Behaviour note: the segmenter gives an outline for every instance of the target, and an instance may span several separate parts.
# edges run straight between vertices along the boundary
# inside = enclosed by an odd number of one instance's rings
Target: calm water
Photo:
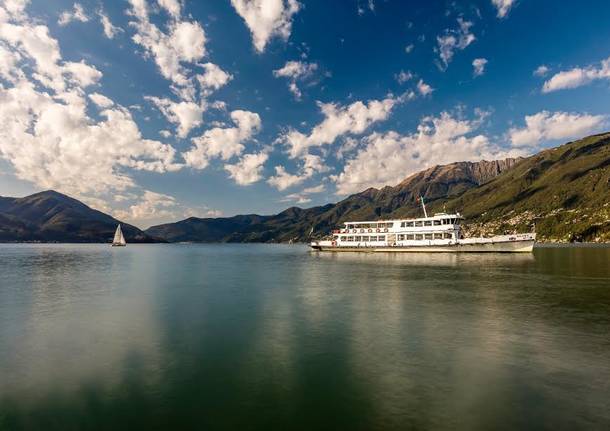
[[[533,255],[341,255],[311,253],[303,246],[255,245],[132,245],[120,250],[102,245],[0,245],[0,429],[305,429],[360,430],[383,429],[610,429],[610,248],[538,248]]]

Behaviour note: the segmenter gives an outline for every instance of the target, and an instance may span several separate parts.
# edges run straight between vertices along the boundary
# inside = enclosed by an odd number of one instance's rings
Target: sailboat
[[[126,242],[121,229],[121,225],[119,224],[116,229],[112,244],[113,248],[114,247],[126,246]]]

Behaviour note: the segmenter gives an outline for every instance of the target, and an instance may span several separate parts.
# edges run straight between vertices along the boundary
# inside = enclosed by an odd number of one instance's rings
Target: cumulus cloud
[[[485,68],[488,62],[488,60],[484,58],[478,58],[473,60],[472,64],[473,68],[473,76],[476,77],[483,75],[485,71]]]
[[[426,117],[422,119],[415,133],[404,135],[391,131],[384,133],[374,133],[363,139],[364,148],[345,163],[343,170],[340,174],[334,177],[339,195],[354,193],[370,187],[380,187],[390,184],[396,184],[411,174],[431,166],[459,161],[504,157],[508,155],[493,145],[486,136],[476,133],[484,117],[484,112],[471,120],[458,118],[444,111],[437,117]]]
[[[121,201],[131,200],[133,203],[124,209],[113,211],[113,215],[118,219],[142,226],[171,221],[182,218],[191,217],[217,217],[222,215],[222,211],[211,209],[205,206],[199,207],[191,207],[183,205],[170,195],[154,192],[149,190],[145,190],[139,195],[121,197]]]
[[[405,53],[408,54],[412,52],[414,48],[414,44],[410,44],[405,47]]]
[[[497,11],[497,17],[500,18],[505,18],[508,14],[511,9],[515,4],[517,0],[491,0],[492,4],[496,7]]]
[[[216,127],[205,131],[203,135],[196,137],[191,140],[194,145],[189,151],[182,153],[187,165],[197,169],[203,169],[207,167],[211,158],[220,158],[223,160],[228,160],[235,156],[239,156],[245,148],[244,142],[252,138],[261,128],[261,120],[258,114],[248,111],[236,110],[231,112],[231,119],[235,123],[235,127]]]
[[[200,85],[202,91],[205,95],[209,95],[213,90],[217,90],[227,84],[233,77],[232,75],[224,71],[218,66],[209,62],[200,66],[204,69],[204,73],[196,75],[196,78]]]
[[[425,97],[426,96],[432,93],[434,90],[431,86],[427,84],[421,79],[420,79],[417,84],[417,89],[420,94]]]
[[[108,108],[112,106],[113,106],[114,102],[109,98],[99,93],[93,93],[89,95],[89,97],[99,108]]]
[[[301,4],[295,0],[231,0],[232,5],[245,22],[252,35],[254,47],[259,52],[263,52],[267,44],[272,37],[278,37],[284,40],[288,39],[290,35],[292,27],[292,17],[300,10]]]
[[[286,196],[279,201],[284,202],[295,202],[298,204],[303,204],[311,202],[312,200],[310,197],[311,194],[316,194],[325,191],[325,187],[324,184],[322,184],[303,189],[300,193],[293,193]]]
[[[239,185],[249,185],[259,181],[262,179],[262,172],[264,163],[268,160],[268,155],[265,151],[257,153],[249,154],[244,155],[236,164],[228,164],[224,167],[227,172],[229,172],[231,178]]]
[[[513,146],[518,147],[536,146],[545,141],[578,138],[591,134],[602,129],[606,124],[607,117],[602,115],[594,115],[575,113],[541,111],[539,113],[525,117],[525,127],[521,128],[511,128],[509,132],[509,139]]]
[[[442,36],[437,36],[437,46],[436,51],[438,52],[441,62],[442,63],[438,63],[440,70],[446,70],[446,69],[453,58],[455,50],[463,50],[477,39],[470,30],[473,25],[472,21],[466,21],[461,17],[457,19],[458,25],[458,29],[447,29]]]
[[[98,12],[98,15],[103,28],[104,35],[109,39],[113,39],[117,34],[123,31],[120,27],[114,26],[109,18],[105,12],[101,8]]]
[[[326,172],[330,169],[322,162],[321,156],[309,154],[305,154],[302,159],[302,165],[298,174],[290,174],[281,164],[275,167],[276,174],[268,179],[267,183],[281,191],[282,191],[299,184],[312,177],[315,173]]]
[[[131,7],[130,14],[136,19],[130,23],[137,31],[132,40],[145,50],[145,54],[152,57],[157,65],[162,76],[180,86],[189,86],[188,72],[182,64],[187,63],[193,63],[201,60],[206,54],[205,44],[207,40],[204,30],[198,22],[192,21],[183,21],[179,20],[180,10],[179,6],[171,6],[178,2],[164,1],[159,4],[170,13],[173,18],[168,25],[168,32],[166,33],[150,21],[148,3],[144,0],[129,0]]]
[[[545,65],[540,65],[534,70],[533,75],[536,76],[540,77],[544,77],[549,73],[550,69]]]
[[[90,18],[86,14],[82,5],[78,3],[74,3],[72,11],[68,10],[64,11],[59,15],[58,24],[61,26],[65,26],[73,21],[88,22]]]
[[[412,92],[399,97],[389,96],[382,100],[371,100],[366,103],[358,101],[344,107],[335,103],[317,103],[325,119],[313,128],[308,136],[291,128],[278,139],[288,145],[290,157],[295,158],[307,152],[309,148],[322,146],[326,144],[332,144],[339,136],[347,134],[357,135],[362,133],[374,123],[387,119],[394,107],[408,99],[413,97]]]
[[[585,68],[577,67],[567,71],[562,71],[554,75],[544,83],[542,90],[543,93],[547,93],[559,90],[575,88],[589,84],[594,81],[599,80],[610,80],[610,57],[600,62],[599,66],[592,65]]]
[[[297,85],[297,81],[302,81],[312,77],[319,67],[316,63],[310,63],[298,61],[287,61],[285,65],[281,68],[273,71],[273,75],[278,78],[281,77],[289,79],[289,89],[296,99],[300,100],[302,96],[301,91]]]
[[[86,88],[96,83],[103,74],[84,61],[76,62],[63,62],[57,41],[50,36],[48,28],[30,19],[24,12],[25,2],[11,2],[0,5],[0,16],[4,21],[0,27],[0,45],[10,55],[9,60],[20,72],[11,74],[7,85],[0,86],[0,156],[11,164],[19,178],[32,182],[42,188],[53,188],[77,195],[122,190],[136,185],[126,170],[130,169],[163,172],[180,169],[180,165],[175,162],[175,149],[158,141],[144,139],[128,110],[99,93],[91,94],[89,99],[100,108],[100,120],[87,116],[87,103]],[[32,74],[26,75],[27,65],[33,65]]]
[[[394,76],[396,81],[401,85],[412,79],[414,76],[410,71],[406,71],[402,70],[399,73]]]
[[[188,101],[182,101],[176,102],[166,98],[162,98],[147,96],[144,99],[151,101],[162,113],[169,121],[177,125],[177,135],[181,138],[185,138],[193,128],[200,126],[202,122],[204,107],[194,102]]]

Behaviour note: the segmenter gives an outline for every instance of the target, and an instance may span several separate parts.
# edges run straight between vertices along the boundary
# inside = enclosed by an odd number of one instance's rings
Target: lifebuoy
[[[337,242],[336,241],[332,241],[332,246],[336,246],[337,244]]]
[[[365,230],[364,229],[360,229],[360,233],[364,233]]]
[[[372,231],[372,229],[368,229],[368,232],[371,233]]]
[[[385,227],[384,232],[388,232],[388,228],[386,228]]]
[[[376,232],[380,232],[380,229],[378,228],[377,227]]]

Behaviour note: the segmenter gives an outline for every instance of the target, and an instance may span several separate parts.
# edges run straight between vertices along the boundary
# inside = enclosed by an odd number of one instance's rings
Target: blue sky
[[[194,1],[164,0],[70,1],[2,0],[0,6],[0,195],[19,196],[50,188],[78,197],[93,206],[142,227],[188,216],[228,216],[240,213],[272,214],[292,205],[305,207],[336,201],[348,194],[397,182],[413,173],[436,164],[522,155],[608,128],[610,67],[610,4],[601,1],[569,2],[519,0],[444,1],[344,0],[335,2],[296,0],[232,0]]]

